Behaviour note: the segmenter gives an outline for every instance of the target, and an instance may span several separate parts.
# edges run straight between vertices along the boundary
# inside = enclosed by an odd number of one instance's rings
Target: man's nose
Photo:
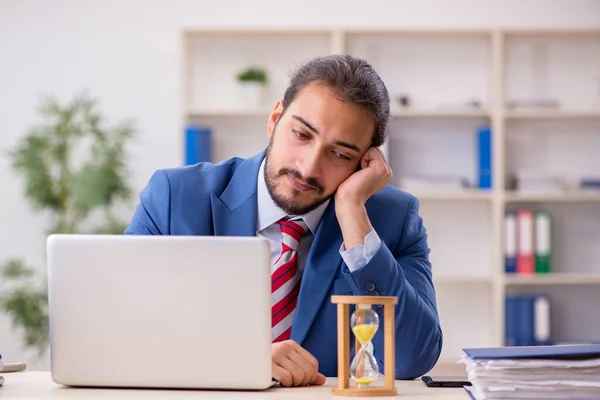
[[[297,167],[299,171],[305,179],[312,178],[318,178],[320,175],[320,169],[321,157],[319,152],[315,151],[305,151],[299,158],[297,162]]]

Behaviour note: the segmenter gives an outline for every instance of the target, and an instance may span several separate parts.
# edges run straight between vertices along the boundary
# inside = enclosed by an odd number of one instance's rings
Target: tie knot
[[[303,236],[305,236],[308,230],[308,227],[305,222],[301,219],[297,220],[280,220],[279,223],[282,234],[284,239],[284,243],[286,243],[292,249],[297,251],[300,242]],[[285,240],[288,237],[294,240],[289,241]]]

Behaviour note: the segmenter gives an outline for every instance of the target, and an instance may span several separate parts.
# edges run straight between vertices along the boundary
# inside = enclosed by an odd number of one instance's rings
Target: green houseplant
[[[251,82],[258,83],[264,85],[268,83],[267,73],[265,69],[257,67],[249,67],[243,70],[238,73],[237,77],[238,81],[243,82]]]
[[[133,122],[125,121],[107,128],[103,116],[99,113],[97,101],[85,93],[76,96],[67,104],[62,104],[50,96],[42,101],[39,110],[44,123],[31,129],[15,148],[8,152],[13,168],[24,180],[26,198],[34,210],[52,214],[53,222],[47,233],[123,233],[126,225],[119,222],[114,215],[114,205],[130,198],[131,192],[126,183],[127,175],[125,145],[134,135]],[[14,327],[22,331],[25,345],[37,350],[40,356],[47,350],[49,342],[46,277],[38,268],[30,267],[21,257],[7,261],[0,269],[0,309],[7,313],[11,319]]]
[[[268,72],[263,68],[251,66],[237,73],[237,80],[239,84],[240,92],[240,98],[243,107],[251,108],[264,105],[266,101],[266,93],[268,82]]]

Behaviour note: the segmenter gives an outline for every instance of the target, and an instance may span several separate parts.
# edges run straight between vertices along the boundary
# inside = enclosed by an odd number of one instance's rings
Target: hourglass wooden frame
[[[389,296],[345,296],[335,295],[331,297],[332,303],[337,304],[338,336],[338,387],[332,389],[333,395],[352,396],[397,396],[395,385],[395,360],[394,356],[395,350],[395,328],[394,319],[397,297]],[[384,387],[359,388],[355,386],[350,387],[350,305],[359,305],[357,304],[383,305],[384,322]],[[360,344],[357,340],[356,351],[358,352]]]

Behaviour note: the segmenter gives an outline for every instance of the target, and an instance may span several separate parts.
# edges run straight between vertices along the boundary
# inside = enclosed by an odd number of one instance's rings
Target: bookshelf
[[[462,176],[471,183],[476,182],[475,133],[480,126],[490,126],[493,132],[493,189],[405,189],[418,197],[428,233],[440,315],[445,338],[440,363],[457,361],[463,346],[501,346],[504,341],[504,296],[521,293],[545,293],[552,299],[552,331],[556,342],[600,341],[600,319],[594,317],[594,306],[600,299],[600,245],[600,192],[580,190],[576,180],[600,170],[600,53],[600,30],[479,29],[467,30],[387,29],[330,29],[282,30],[186,29],[181,36],[182,122],[210,125],[214,134],[214,162],[234,156],[248,157],[267,146],[266,120],[275,101],[282,96],[291,69],[313,56],[344,52],[368,59],[386,82],[392,103],[388,155],[394,174],[394,185],[399,186],[405,177],[421,174]],[[547,275],[511,276],[504,273],[504,212],[522,208],[549,210],[553,217],[553,271]],[[258,105],[241,104],[236,87],[235,72],[254,63],[269,70],[268,102]],[[536,172],[564,175],[571,187],[561,192],[522,192],[510,186],[513,174]],[[511,101],[533,97],[558,99],[557,107],[513,107]],[[409,97],[411,106],[403,106],[400,97]]]

